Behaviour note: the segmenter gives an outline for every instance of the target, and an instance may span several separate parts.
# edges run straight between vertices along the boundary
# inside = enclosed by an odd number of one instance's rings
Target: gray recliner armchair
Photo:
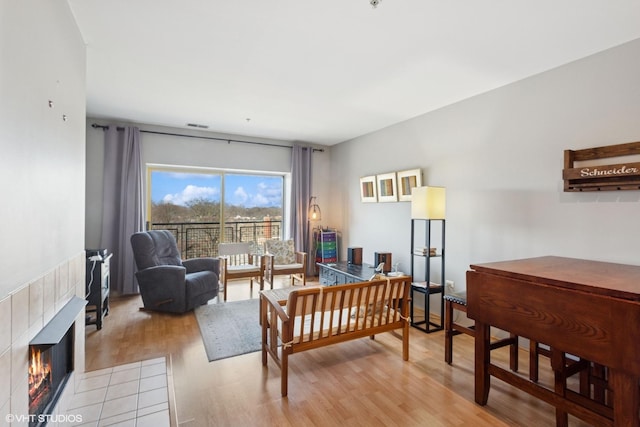
[[[182,260],[173,234],[166,230],[153,230],[134,233],[130,239],[137,268],[136,276],[145,309],[177,313],[184,313],[216,297],[219,290],[219,258],[197,258]]]

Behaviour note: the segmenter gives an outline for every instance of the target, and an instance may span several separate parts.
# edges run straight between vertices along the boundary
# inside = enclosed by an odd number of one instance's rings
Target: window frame
[[[261,171],[199,167],[161,164],[146,164],[145,198],[146,210],[145,217],[147,229],[152,228],[152,191],[153,185],[152,178],[152,174],[157,171],[173,173],[198,174],[204,174],[217,175],[221,177],[220,186],[220,210],[219,214],[220,218],[219,224],[220,242],[226,241],[225,227],[227,222],[225,218],[226,190],[225,188],[227,175],[239,175],[258,176],[277,177],[282,178],[282,196],[281,200],[282,206],[282,218],[279,238],[284,239],[289,238],[290,210],[286,207],[290,206],[291,198],[291,174],[287,172]]]

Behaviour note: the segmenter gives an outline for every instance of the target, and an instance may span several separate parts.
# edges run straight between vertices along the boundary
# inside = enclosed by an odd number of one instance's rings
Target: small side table
[[[109,313],[110,274],[110,260],[113,254],[109,254],[99,259],[87,259],[86,264],[86,277],[87,291],[86,300],[88,301],[86,311],[87,315],[85,321],[86,325],[95,325],[99,331],[102,327],[104,317]]]

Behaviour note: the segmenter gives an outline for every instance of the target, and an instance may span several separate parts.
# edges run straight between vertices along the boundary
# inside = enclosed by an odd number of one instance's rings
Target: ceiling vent
[[[186,126],[196,128],[203,129],[207,129],[210,127],[207,125],[198,124],[192,123],[187,123]]]

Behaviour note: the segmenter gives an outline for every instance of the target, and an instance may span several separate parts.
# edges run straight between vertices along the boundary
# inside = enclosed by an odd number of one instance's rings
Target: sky
[[[202,198],[213,201],[219,202],[221,198],[221,185],[222,179],[221,175],[173,172],[155,170],[151,172],[151,193],[152,201],[157,203],[166,202],[184,206],[191,200]],[[225,177],[225,203],[233,205],[241,205],[247,207],[282,207],[283,187],[283,178],[279,176],[240,175],[227,173]]]

